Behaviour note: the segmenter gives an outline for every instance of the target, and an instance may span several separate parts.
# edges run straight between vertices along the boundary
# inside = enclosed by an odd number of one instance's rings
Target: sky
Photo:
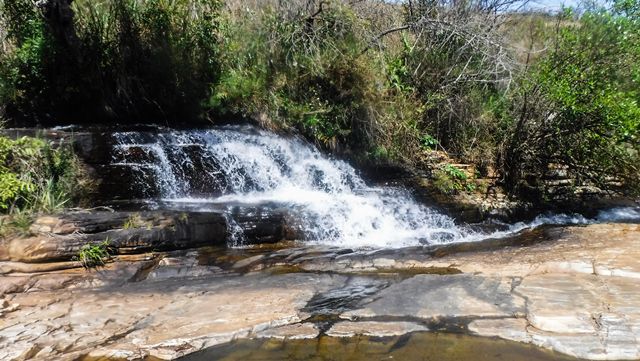
[[[585,2],[597,5],[605,5],[609,0],[529,0],[528,8],[534,10],[551,11],[551,12],[560,10],[563,6],[568,7],[578,7],[581,3],[584,7]]]
[[[572,7],[577,5],[578,1],[574,0],[532,0],[529,4],[529,8],[544,10],[557,10],[561,9],[563,5],[566,6],[572,6]]]
[[[574,7],[578,4],[578,0],[531,0],[529,4],[529,8],[533,9],[542,10],[546,10],[555,11],[560,10],[563,6]]]

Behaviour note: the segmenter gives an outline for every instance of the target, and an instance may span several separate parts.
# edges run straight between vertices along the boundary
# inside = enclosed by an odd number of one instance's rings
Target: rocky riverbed
[[[531,344],[573,357],[595,360],[628,360],[640,357],[640,224],[599,224],[590,226],[541,228],[510,239],[474,244],[392,250],[356,250],[298,245],[290,242],[244,249],[209,247],[179,251],[120,255],[105,267],[95,271],[66,267],[55,267],[56,262],[20,267],[18,260],[0,262],[4,274],[0,279],[0,360],[174,359],[242,338],[313,339],[320,337],[390,337],[417,332],[480,335]]]

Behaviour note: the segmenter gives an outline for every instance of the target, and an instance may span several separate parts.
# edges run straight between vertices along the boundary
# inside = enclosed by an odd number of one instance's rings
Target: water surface
[[[497,339],[476,337],[461,334],[418,332],[401,336],[381,338],[362,336],[344,338],[323,336],[315,339],[291,340],[261,339],[238,340],[227,344],[210,348],[181,358],[181,361],[295,361],[301,360],[318,361],[365,361],[388,360],[411,361],[577,361],[580,360],[525,344]]]

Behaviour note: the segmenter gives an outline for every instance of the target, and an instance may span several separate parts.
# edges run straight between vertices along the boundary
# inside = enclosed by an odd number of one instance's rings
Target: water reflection
[[[380,338],[363,336],[344,338],[329,337],[325,336],[316,339],[296,340],[266,339],[239,340],[225,345],[215,347],[181,358],[180,361],[280,361],[284,360],[291,361],[301,360],[320,361],[363,361],[386,360],[421,361],[579,361],[577,359],[540,349],[533,346],[509,341],[456,334],[419,332],[402,336]]]

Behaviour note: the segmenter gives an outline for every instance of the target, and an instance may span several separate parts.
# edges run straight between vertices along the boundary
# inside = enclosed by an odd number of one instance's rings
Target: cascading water
[[[149,197],[156,197],[170,206],[189,204],[204,209],[232,204],[268,204],[286,207],[307,241],[346,247],[399,247],[475,240],[495,236],[503,236],[530,226],[526,224],[515,224],[507,231],[490,234],[475,232],[455,224],[451,218],[415,201],[405,189],[391,187],[372,187],[367,185],[350,165],[342,161],[329,159],[308,143],[296,138],[284,137],[248,126],[236,126],[197,131],[133,132],[114,133],[113,165],[132,167],[138,174],[138,186],[149,191]],[[581,223],[588,221],[582,217],[563,221]],[[538,218],[537,223],[553,223],[553,219]],[[238,241],[243,237],[235,230],[233,237]]]

